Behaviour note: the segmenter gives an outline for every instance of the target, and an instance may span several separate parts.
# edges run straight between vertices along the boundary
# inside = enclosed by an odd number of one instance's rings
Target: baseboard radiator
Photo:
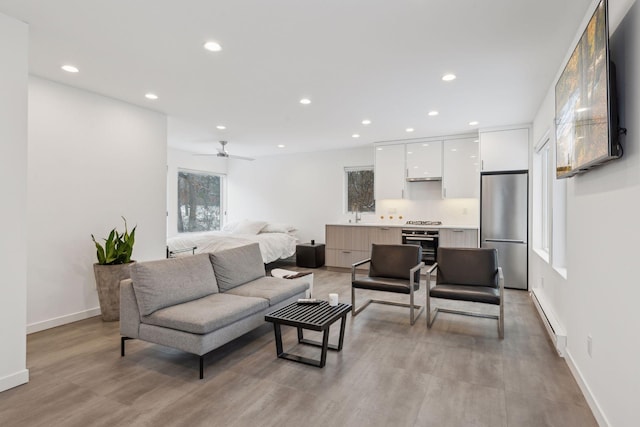
[[[538,294],[533,289],[530,293],[535,306],[554,345],[556,350],[561,357],[565,357],[566,351],[566,346],[567,338],[566,333],[550,309],[544,309],[548,306],[543,296]]]

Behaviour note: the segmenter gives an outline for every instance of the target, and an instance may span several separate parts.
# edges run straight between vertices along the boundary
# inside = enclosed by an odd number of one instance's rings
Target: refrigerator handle
[[[484,241],[489,242],[509,243],[516,243],[524,244],[528,243],[524,240],[504,239],[495,239],[487,238],[489,239],[484,239]]]

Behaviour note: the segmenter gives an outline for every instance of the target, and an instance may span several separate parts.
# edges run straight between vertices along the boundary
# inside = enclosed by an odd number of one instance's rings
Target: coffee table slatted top
[[[327,301],[323,301],[318,304],[303,304],[293,303],[266,315],[264,320],[291,326],[300,326],[306,329],[320,331],[324,330],[351,309],[351,304],[340,304],[331,307]]]

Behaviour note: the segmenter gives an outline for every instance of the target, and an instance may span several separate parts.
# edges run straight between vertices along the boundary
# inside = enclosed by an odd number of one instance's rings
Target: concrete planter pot
[[[135,261],[130,262],[132,263],[123,264],[107,265],[93,264],[101,312],[103,321],[115,321],[119,320],[120,302],[120,281],[130,278],[130,267]]]

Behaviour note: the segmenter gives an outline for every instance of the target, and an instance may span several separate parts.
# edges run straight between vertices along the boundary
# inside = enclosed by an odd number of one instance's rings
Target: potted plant
[[[98,262],[94,264],[94,271],[102,316],[103,321],[114,321],[119,320],[119,315],[120,301],[119,297],[120,281],[126,279],[130,278],[130,266],[134,261],[131,260],[135,238],[135,226],[129,234],[126,219],[123,217],[125,225],[124,233],[120,233],[114,228],[104,240],[104,246],[97,242],[93,234],[91,236],[97,250],[97,258]]]

